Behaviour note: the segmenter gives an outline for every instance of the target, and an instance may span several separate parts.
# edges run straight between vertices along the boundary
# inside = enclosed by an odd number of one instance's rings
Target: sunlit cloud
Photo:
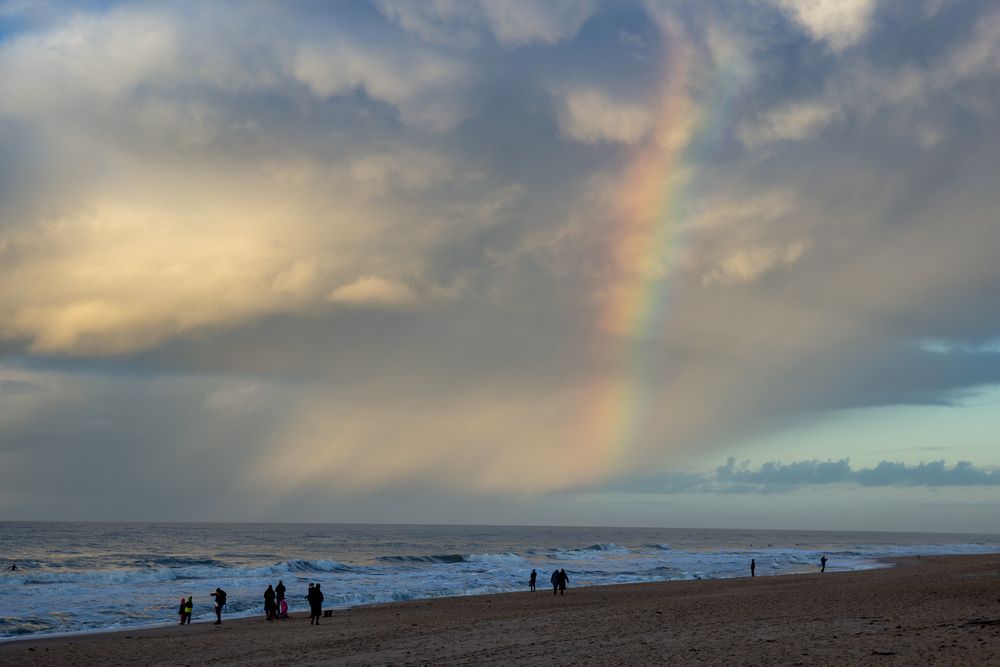
[[[911,12],[901,0],[837,2],[383,2],[316,6],[151,3],[51,8],[6,6],[0,11],[0,427],[1,482],[36,475],[42,458],[70,457],[89,446],[95,460],[120,460],[131,448],[179,475],[205,458],[228,469],[231,484],[212,498],[218,508],[239,507],[244,491],[279,476],[268,505],[277,516],[292,495],[363,494],[395,489],[540,499],[618,479],[637,486],[647,470],[675,470],[708,451],[722,459],[747,439],[848,407],[954,404],[956,395],[1000,381],[995,296],[1000,279],[996,189],[1000,12],[984,1]],[[905,460],[899,480],[971,478],[997,462],[985,457],[966,468],[922,469]],[[845,485],[893,471],[851,467]],[[784,461],[802,461],[813,455],[789,451]],[[735,468],[745,483],[760,470]]]

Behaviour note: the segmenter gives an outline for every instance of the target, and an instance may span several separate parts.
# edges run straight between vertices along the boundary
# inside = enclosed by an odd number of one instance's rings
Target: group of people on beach
[[[278,619],[289,619],[287,603],[285,599],[286,588],[280,579],[277,586],[268,585],[264,593],[264,607],[266,618],[269,622]],[[310,624],[319,625],[324,597],[320,583],[309,583],[306,598],[310,605]],[[565,569],[556,569],[550,577],[554,595],[565,593],[569,579]],[[193,607],[193,597],[189,595],[186,599],[182,597],[178,611],[181,625],[190,624]],[[226,601],[226,593],[218,587],[212,595],[215,599],[216,624],[221,624],[221,613]],[[536,591],[537,571],[533,569],[529,577],[529,588],[532,592]],[[824,554],[820,560],[820,572],[825,572],[827,558]],[[750,567],[751,578],[755,576],[756,560],[751,558]]]
[[[193,596],[189,596],[187,598],[181,597],[180,604],[178,611],[179,617],[179,624],[181,625],[190,624],[193,610]]]
[[[179,625],[190,625],[193,611],[193,596],[189,596],[185,599],[182,595],[178,609]],[[215,605],[214,609],[217,619],[215,623],[217,625],[221,624],[221,615],[226,602],[227,595],[225,591],[218,587],[214,592],[210,594],[215,600]]]
[[[553,586],[553,591],[554,595],[562,593],[564,596],[569,579],[565,569],[557,569],[551,574],[550,581]],[[536,591],[537,573],[534,569],[530,572],[529,581],[529,590],[533,592]]]
[[[269,622],[278,619],[288,619],[288,607],[285,598],[286,587],[280,579],[276,587],[268,586],[264,593],[264,606],[266,618]]]
[[[270,621],[290,618],[288,611],[288,606],[285,596],[287,589],[280,579],[276,586],[268,585],[264,593],[264,607],[266,619]],[[324,597],[319,583],[309,583],[306,598],[309,602],[310,610],[310,624],[319,624]],[[190,624],[193,610],[193,595],[186,598],[182,597],[178,611],[180,625]],[[222,612],[227,600],[227,594],[223,589],[217,588],[211,595],[215,600],[216,626],[222,623]]]
[[[280,579],[276,587],[269,585],[264,593],[264,607],[267,620],[270,621],[290,618],[288,612],[288,606],[285,598],[286,588]],[[319,624],[324,598],[320,583],[309,583],[306,598],[310,607],[310,624]]]

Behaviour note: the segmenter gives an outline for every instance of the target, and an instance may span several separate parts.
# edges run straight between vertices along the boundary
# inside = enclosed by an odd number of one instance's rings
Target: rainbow
[[[696,58],[695,48],[678,29],[666,30],[670,50],[654,128],[646,142],[630,156],[613,205],[612,236],[608,245],[615,278],[600,288],[602,307],[599,312],[593,354],[600,356],[604,376],[588,391],[589,417],[585,439],[590,461],[601,462],[590,469],[594,477],[616,474],[627,460],[635,462],[628,454],[648,436],[654,418],[666,398],[657,391],[658,379],[650,377],[647,356],[642,352],[651,341],[662,340],[668,324],[667,312],[672,291],[677,288],[676,266],[682,257],[691,197],[696,191],[698,166],[716,145],[728,126],[729,111],[740,76],[732,50],[712,49],[714,59]],[[699,86],[710,80],[714,84],[696,100],[691,91],[695,83],[696,63],[709,61],[709,76],[698,79]]]

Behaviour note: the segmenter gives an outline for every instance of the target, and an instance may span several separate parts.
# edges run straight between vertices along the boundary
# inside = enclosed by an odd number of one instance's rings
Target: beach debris
[[[885,656],[894,655],[897,653],[894,651],[876,649],[872,649],[872,655],[883,655]]]

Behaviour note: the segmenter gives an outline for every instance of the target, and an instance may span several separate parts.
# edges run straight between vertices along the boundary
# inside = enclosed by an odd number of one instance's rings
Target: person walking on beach
[[[560,572],[557,568],[551,575],[550,580],[553,586],[553,594],[557,596],[561,579]]]
[[[269,584],[264,593],[264,607],[266,615],[267,622],[273,621],[276,615],[276,608],[275,592],[272,586]]]
[[[193,596],[189,596],[186,601],[184,605],[184,612],[185,614],[184,623],[191,624],[191,620],[193,611]]]
[[[827,560],[827,556],[823,555],[820,560],[821,568],[821,573],[825,573],[825,571]]]
[[[217,618],[216,625],[222,624],[221,617],[222,609],[226,603],[227,595],[223,589],[217,588],[215,592],[211,593],[211,596],[215,598],[215,611]]]
[[[531,592],[535,592],[536,588],[537,572],[533,569],[531,572],[529,579],[529,588]]]
[[[751,577],[755,577],[755,559],[751,559],[750,567]]]
[[[560,575],[559,580],[559,587],[560,595],[564,595],[569,579],[565,569],[561,569],[559,572]]]

